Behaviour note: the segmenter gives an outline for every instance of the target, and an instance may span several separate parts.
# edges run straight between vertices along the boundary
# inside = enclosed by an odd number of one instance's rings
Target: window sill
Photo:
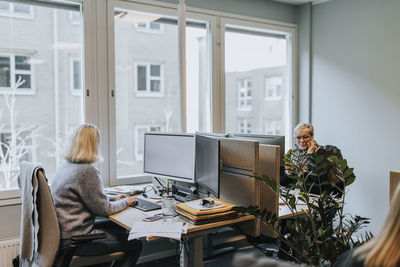
[[[0,193],[0,207],[13,205],[17,205],[21,204],[20,191],[19,189],[10,189],[8,190],[1,190]]]

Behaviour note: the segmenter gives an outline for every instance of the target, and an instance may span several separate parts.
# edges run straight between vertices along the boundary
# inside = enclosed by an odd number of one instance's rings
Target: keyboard
[[[133,202],[130,206],[138,209],[144,211],[149,211],[159,209],[161,209],[161,205],[153,202],[137,198],[138,202],[134,203]]]

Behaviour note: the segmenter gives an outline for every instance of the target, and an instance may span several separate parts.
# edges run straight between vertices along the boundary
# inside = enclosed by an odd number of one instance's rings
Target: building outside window
[[[161,64],[145,63],[136,63],[135,66],[136,75],[135,76],[136,80],[135,84],[136,88],[136,96],[163,96],[163,72]]]
[[[29,5],[24,4],[7,2],[1,1],[0,4],[0,16],[10,16],[18,18],[27,18],[32,19],[33,17],[33,7]]]
[[[273,135],[281,135],[283,134],[282,129],[282,122],[279,120],[265,120],[264,123],[264,134]]]
[[[81,23],[81,16],[80,12],[76,11],[70,11],[69,14],[69,18],[72,24],[76,25],[80,25]]]
[[[280,100],[282,97],[282,85],[283,81],[282,76],[271,76],[265,78],[265,100]]]
[[[155,22],[137,22],[135,25],[137,31],[143,32],[156,33],[161,34],[159,33],[164,33],[164,29],[163,24],[162,24]]]
[[[238,81],[238,109],[241,110],[251,110],[252,106],[252,94],[251,81],[248,79],[243,79]]]
[[[250,119],[239,119],[238,128],[239,133],[252,133],[252,124]]]
[[[31,64],[31,56],[23,55],[19,55],[9,54],[11,55],[4,54],[0,54],[0,92],[8,92],[16,89],[16,93],[27,93],[29,94],[34,93],[33,82],[33,68]],[[19,79],[24,82],[16,88],[17,83]]]

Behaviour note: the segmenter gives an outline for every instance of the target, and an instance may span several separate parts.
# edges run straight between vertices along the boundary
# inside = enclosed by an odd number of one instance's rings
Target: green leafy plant
[[[255,173],[254,178],[271,188],[288,207],[293,214],[303,213],[299,216],[294,216],[279,227],[275,227],[278,223],[278,216],[270,211],[262,210],[255,206],[243,207],[234,207],[236,211],[253,215],[258,218],[266,225],[280,238],[282,246],[289,249],[283,249],[289,258],[300,263],[305,263],[311,265],[329,266],[336,262],[340,255],[349,249],[362,243],[372,237],[371,232],[356,236],[356,232],[369,223],[369,218],[344,214],[344,208],[346,192],[346,187],[352,184],[355,180],[353,168],[349,168],[345,159],[340,159],[336,156],[317,154],[306,155],[298,150],[291,150],[284,156],[285,167],[290,173],[289,177],[295,181],[288,187],[280,187],[275,181],[264,175],[260,176]],[[334,174],[334,179],[323,179],[330,172]],[[318,189],[319,195],[310,194],[314,189]],[[330,186],[337,193],[332,193],[332,190],[325,190]]]

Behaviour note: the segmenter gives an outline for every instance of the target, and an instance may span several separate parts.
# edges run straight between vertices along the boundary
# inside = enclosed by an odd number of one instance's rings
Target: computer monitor
[[[192,183],[195,183],[195,139],[193,134],[175,133],[162,133],[146,132],[144,140],[144,173],[153,175],[159,178],[163,178]]]
[[[280,156],[281,166],[284,166],[284,160],[283,162],[285,151],[285,136],[275,135],[269,135],[255,134],[235,133],[228,133],[228,138],[244,139],[251,140],[255,140],[259,142],[259,144],[274,145],[279,145],[280,147]]]
[[[220,140],[217,138],[210,137],[200,134],[196,134],[195,138],[196,146],[196,168],[195,176],[197,185],[198,184],[204,188],[214,196],[219,197],[220,191]]]

